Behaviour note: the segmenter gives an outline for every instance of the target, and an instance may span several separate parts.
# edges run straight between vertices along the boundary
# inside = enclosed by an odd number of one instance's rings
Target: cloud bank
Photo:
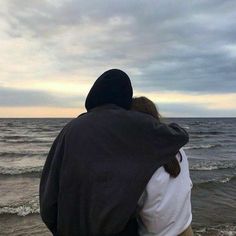
[[[10,106],[14,104],[20,106],[36,106],[43,103],[52,106],[60,106],[57,86],[63,84],[64,94],[61,98],[64,104],[69,107],[76,105],[82,106],[84,98],[95,79],[105,70],[111,68],[120,68],[126,71],[131,78],[135,90],[148,96],[154,93],[161,98],[160,108],[164,113],[173,116],[196,116],[223,116],[236,116],[236,107],[232,105],[223,109],[221,102],[227,94],[232,94],[231,98],[235,99],[236,89],[236,2],[232,0],[200,0],[184,1],[176,0],[124,1],[98,0],[88,1],[62,0],[58,1],[36,0],[11,0],[5,1],[0,12],[0,48],[2,56],[0,60],[0,86],[10,88],[9,91],[0,89],[1,97],[9,97],[0,106]],[[211,95],[214,100],[214,108],[205,100],[198,103],[184,100],[186,94],[195,98],[196,96],[201,100],[202,96]],[[175,98],[169,101],[168,96],[175,93],[182,94],[183,100],[176,103]],[[17,99],[16,89],[25,93],[25,99]],[[72,89],[66,85],[73,84],[77,89]],[[236,103],[229,98],[226,102],[231,104]],[[38,95],[32,95],[37,88]],[[12,92],[16,95],[10,99]],[[46,86],[50,83],[51,87]]]

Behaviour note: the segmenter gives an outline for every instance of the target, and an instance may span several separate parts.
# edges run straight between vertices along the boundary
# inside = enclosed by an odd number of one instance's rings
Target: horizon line
[[[0,119],[73,119],[79,117],[77,116],[75,117],[0,117]],[[179,116],[175,116],[171,117],[161,117],[165,119],[172,118],[220,118],[218,119],[223,118],[236,118],[236,116],[188,116],[190,117],[186,116],[181,117]]]

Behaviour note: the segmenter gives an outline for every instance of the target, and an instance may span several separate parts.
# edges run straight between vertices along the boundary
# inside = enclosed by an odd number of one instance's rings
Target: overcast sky
[[[2,0],[0,11],[0,117],[73,117],[84,111],[84,100],[91,86],[98,76],[106,70],[112,68],[118,68],[124,70],[130,76],[134,89],[134,96],[145,95],[155,102],[164,116],[186,117],[191,116],[236,116],[236,0],[230,0],[153,0],[133,1],[97,0],[85,1],[77,0]]]

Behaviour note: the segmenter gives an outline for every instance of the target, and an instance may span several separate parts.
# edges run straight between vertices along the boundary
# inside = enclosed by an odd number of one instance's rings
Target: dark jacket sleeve
[[[159,154],[162,158],[161,158],[163,162],[162,165],[172,158],[178,153],[179,149],[185,145],[189,140],[189,136],[185,129],[179,126],[178,124],[173,123],[169,124],[170,125],[158,122],[154,124],[154,130],[153,128],[154,136],[153,141],[157,143],[155,144],[158,148],[157,151]]]
[[[39,193],[40,203],[40,213],[43,221],[52,233],[56,236],[57,226],[57,205],[59,189],[60,168],[64,151],[64,144],[63,131],[57,137],[53,143],[46,160],[42,173],[41,177]]]
[[[176,147],[176,149],[178,149],[176,153],[178,152],[180,148],[187,144],[189,140],[189,136],[186,130],[177,124],[176,123],[172,123],[168,125],[166,125],[166,126],[170,133],[172,137],[171,136],[171,141],[173,141],[175,143]]]

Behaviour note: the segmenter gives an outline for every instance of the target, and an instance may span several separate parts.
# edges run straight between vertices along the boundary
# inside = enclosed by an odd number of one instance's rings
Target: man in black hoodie
[[[112,69],[104,73],[96,80],[87,97],[85,105],[87,112],[74,119],[65,126],[55,140],[48,155],[42,174],[40,185],[40,211],[42,219],[53,234],[60,236],[97,236],[110,235],[125,236],[138,235],[135,218],[137,203],[153,173],[161,166],[173,158],[182,146],[188,142],[188,133],[176,124],[168,125],[161,123],[149,115],[129,110],[132,100],[132,88],[130,80],[127,74],[120,70]]]

